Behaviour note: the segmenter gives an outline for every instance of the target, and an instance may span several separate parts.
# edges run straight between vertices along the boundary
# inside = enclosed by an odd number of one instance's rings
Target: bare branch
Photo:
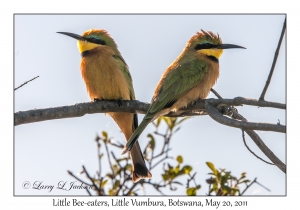
[[[83,165],[82,167],[87,177],[92,183],[95,189],[98,193],[98,195],[104,195],[104,194],[98,187],[95,183],[93,179],[91,178],[86,169]]]
[[[219,99],[222,99],[222,97],[217,91],[212,88],[211,89],[210,91],[214,93]]]
[[[144,114],[146,113],[150,105],[151,104],[141,102],[136,100],[124,100],[120,106],[116,101],[106,101],[102,100],[95,102],[89,102],[79,103],[74,105],[49,108],[41,109],[37,109],[26,111],[19,111],[14,114],[14,122],[15,126],[22,124],[37,122],[48,120],[59,119],[66,118],[79,117],[83,116],[87,114],[103,113],[110,112],[126,112]],[[197,101],[197,103],[189,106],[179,113],[172,112],[165,116],[173,117],[177,116],[177,117],[181,116],[199,115],[194,111],[205,111],[204,101]]]
[[[41,109],[37,109],[25,111],[19,111],[14,114],[14,122],[15,126],[30,123],[56,119],[70,118],[75,117],[79,117],[83,116],[87,114],[102,113],[111,112],[126,112],[144,114],[146,113],[150,105],[150,104],[141,102],[136,100],[132,101],[122,101],[122,104],[120,105],[115,101],[103,101],[79,103],[74,105]],[[258,106],[265,107],[271,107],[284,109],[287,105],[273,102],[259,101],[252,99],[248,99],[239,97],[232,99],[206,99],[215,104],[219,104],[236,105],[245,104]],[[205,100],[198,100],[185,108],[181,109],[176,112],[171,112],[165,116],[172,117],[193,116],[206,115],[205,104]]]
[[[286,109],[286,104],[283,104],[275,102],[261,101],[254,99],[240,97],[236,97],[233,99],[206,99],[209,100],[212,104],[217,105],[226,105],[239,106],[244,104],[245,105],[249,105],[263,107],[268,107],[282,109]]]
[[[94,186],[91,184],[89,184],[85,182],[76,176],[70,171],[67,171],[69,175],[70,175],[80,182],[88,186]]]
[[[270,192],[271,190],[267,188],[258,182],[257,183],[257,179],[255,182],[259,185],[264,188],[268,191]]]
[[[253,184],[255,183],[266,189],[267,191],[271,191],[269,189],[257,182],[257,178],[255,178],[248,186],[246,182],[246,184],[247,186],[240,195],[243,195],[252,185]]]
[[[259,148],[277,167],[285,173],[286,173],[286,165],[267,147],[259,136],[259,135],[254,132],[256,131],[249,130],[244,131],[247,133]],[[230,107],[232,114],[231,118],[243,121],[247,121],[248,120],[241,115],[240,115],[234,107]]]
[[[243,191],[241,194],[242,196],[252,185],[252,184],[256,182],[257,178],[256,178],[248,185],[247,186]]]
[[[106,151],[109,164],[110,167],[112,172],[113,178],[112,180],[116,179],[115,178],[115,174],[112,164],[109,152],[108,148],[107,143],[105,140],[104,143]]]
[[[262,123],[256,123],[240,121],[229,118],[224,116],[218,112],[217,108],[212,105],[209,101],[210,100],[206,100],[205,106],[206,104],[206,110],[210,117],[216,121],[222,124],[233,127],[240,128],[246,130],[255,130],[272,131],[285,133],[286,131],[286,126],[276,124]]]
[[[264,143],[260,137],[253,131],[249,130],[245,130],[245,131],[251,138],[260,149],[275,165],[281,170],[285,173],[286,173],[286,165],[276,156],[275,155]]]
[[[37,76],[33,78],[32,79],[25,82],[13,90],[16,90],[20,88],[30,82],[39,77],[40,76]]]
[[[249,151],[256,157],[266,163],[271,165],[275,165],[274,164],[266,161],[261,158],[257,155],[250,149],[246,143],[244,132],[244,130],[242,130],[242,136],[244,144]]]
[[[259,100],[263,101],[267,90],[269,85],[274,71],[278,56],[279,52],[283,37],[285,33],[286,27],[286,18],[285,18],[281,34],[275,53],[271,69],[267,80],[264,88],[259,99]]]

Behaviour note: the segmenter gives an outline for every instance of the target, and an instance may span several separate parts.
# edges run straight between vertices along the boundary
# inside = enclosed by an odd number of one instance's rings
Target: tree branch
[[[37,76],[25,82],[13,90],[16,90],[20,88],[30,82],[39,77],[40,76]]]
[[[251,138],[259,148],[275,165],[281,170],[285,173],[286,173],[286,166],[271,150],[267,147],[259,136],[259,135],[254,132],[256,131],[250,130],[245,130],[245,131]],[[234,107],[230,107],[230,111],[232,115],[231,117],[234,119],[240,120],[243,121],[247,121],[246,117],[245,119],[241,114],[240,115]],[[218,96],[221,100],[222,98],[216,91],[212,89],[215,94],[217,93],[217,98]]]
[[[259,99],[259,100],[263,101],[267,90],[269,85],[274,71],[278,56],[279,52],[283,37],[285,33],[286,27],[286,18],[285,18],[281,34],[277,47],[277,48],[275,52],[273,61],[271,69],[267,80],[264,88]]]
[[[275,155],[264,143],[260,137],[253,131],[249,130],[245,130],[245,131],[251,138],[260,149],[275,165],[281,170],[285,173],[286,173],[286,165],[276,156]]]
[[[104,195],[104,194],[98,187],[95,183],[93,179],[91,178],[86,169],[84,166],[82,166],[83,170],[87,177],[92,183],[92,184],[97,192],[98,192],[98,195]]]
[[[248,146],[245,139],[244,130],[242,130],[242,136],[244,144],[246,147],[250,152],[251,153],[256,157],[262,161],[268,164],[273,165],[275,164],[266,161],[261,158],[252,151]]]
[[[25,111],[19,111],[14,114],[14,125],[16,126],[22,124],[37,122],[48,120],[68,118],[77,117],[81,117],[87,114],[103,113],[110,112],[127,112],[134,113],[145,114],[150,106],[150,104],[141,102],[137,100],[124,100],[120,106],[116,101],[108,101],[102,100],[95,102],[89,102],[79,103],[74,105],[49,108],[41,109],[37,109]],[[188,116],[195,115],[200,115],[193,112],[200,111],[205,111],[204,101],[199,101],[194,104],[189,106],[178,113],[172,112],[165,116],[174,117]]]
[[[286,131],[286,126],[285,126],[278,124],[260,123],[256,123],[240,121],[229,118],[224,116],[218,112],[217,108],[212,105],[209,101],[210,100],[206,100],[205,107],[206,105],[206,110],[210,117],[216,121],[222,124],[233,127],[240,128],[244,130],[257,130],[272,131],[285,133]]]
[[[77,117],[81,117],[87,114],[103,113],[110,112],[127,112],[134,113],[145,114],[150,106],[150,104],[138,101],[139,100],[127,101],[123,100],[121,106],[115,101],[103,101],[92,102],[88,102],[80,103],[74,105],[32,110],[15,112],[14,117],[14,124],[15,126],[23,124],[31,123],[49,120],[58,119]],[[245,104],[258,106],[265,107],[271,107],[284,109],[287,105],[273,102],[259,101],[252,99],[248,99],[239,97],[232,99],[206,99],[215,104],[219,104],[236,105]],[[176,112],[171,112],[165,116],[172,117],[195,116],[204,115],[206,114],[205,109],[205,100],[198,100],[191,104],[185,108],[181,109]]]
[[[236,97],[233,99],[208,99],[212,104],[217,105],[224,105],[239,106],[245,104],[243,105],[248,105],[262,107],[268,107],[282,109],[286,109],[286,104],[279,103],[275,102],[261,101],[254,99],[240,97]]]

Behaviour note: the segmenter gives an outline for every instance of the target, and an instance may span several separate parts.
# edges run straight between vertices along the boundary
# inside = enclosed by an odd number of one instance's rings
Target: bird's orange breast
[[[89,51],[87,56],[83,57],[81,63],[81,73],[91,100],[94,100],[95,98],[109,100],[116,100],[121,99],[126,100],[130,100],[130,92],[125,77],[120,69],[121,67],[119,62],[113,57],[113,53],[110,49],[103,47],[99,47]]]

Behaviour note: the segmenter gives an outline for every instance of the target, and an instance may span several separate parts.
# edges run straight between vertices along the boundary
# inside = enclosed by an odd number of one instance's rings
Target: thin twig
[[[192,176],[189,174],[188,174],[190,177],[191,178],[187,180],[187,188],[189,188],[189,184],[191,180],[192,182],[192,179],[195,185],[196,186],[197,186],[196,182],[194,178],[197,172],[195,172]]]
[[[267,80],[264,88],[259,99],[259,100],[263,101],[267,90],[271,80],[275,67],[279,53],[280,48],[284,34],[285,34],[286,26],[286,18],[285,18],[281,34],[275,53],[271,69]]]
[[[251,186],[251,184],[252,186],[254,182],[255,183],[257,179],[256,177],[252,182],[248,185],[247,186],[240,195],[243,195]]]
[[[168,185],[167,184],[161,185],[154,183],[153,183],[149,181],[145,181],[144,183],[151,185],[159,192],[163,195],[166,195],[158,188],[164,188]]]
[[[107,143],[108,142],[104,141],[105,148],[107,153],[109,163],[112,173],[113,177],[113,181],[115,179],[115,175],[113,167],[111,161],[109,152],[108,148]]]
[[[211,87],[211,92],[212,92],[220,99],[222,99],[221,95],[216,91],[212,88]]]
[[[245,130],[245,131],[251,138],[264,154],[276,165],[279,169],[285,173],[286,173],[286,166],[271,150],[267,147],[259,136],[258,134],[251,130]]]
[[[257,133],[252,130],[244,130],[255,143],[264,154],[276,165],[279,169],[285,173],[286,173],[286,165],[270,150],[264,143]],[[247,119],[240,115],[234,107],[230,107],[232,114],[231,118],[247,122]]]
[[[100,138],[97,134],[96,138],[97,146],[98,157],[99,171],[99,180],[101,176],[101,170],[102,172],[101,165],[100,149],[101,145],[100,142]]]
[[[87,192],[89,195],[89,196],[93,196],[92,195],[88,189],[86,188],[85,188]]]
[[[118,165],[118,166],[121,168],[119,169],[124,171],[124,178],[125,176],[126,165],[125,167],[122,167],[120,163],[119,164],[119,160],[118,162],[117,159],[114,153],[113,152],[112,150],[111,152],[112,156],[114,160]],[[126,181],[125,177],[123,181],[123,182],[119,187],[118,191],[117,192],[116,194],[117,196],[124,185]],[[121,177],[121,174],[120,175]]]
[[[75,178],[75,179],[88,186],[94,186],[91,184],[89,184],[82,180],[76,176],[70,171],[67,171],[69,175],[70,175]]]
[[[133,192],[133,190],[137,185],[138,184],[141,182],[143,182],[143,178],[141,181],[134,183],[131,187],[130,189],[129,187],[129,189],[125,195],[127,196],[131,194],[129,194],[132,190]]]
[[[211,118],[220,123],[229,126],[239,128],[246,130],[255,130],[272,131],[284,133],[286,133],[286,126],[276,124],[264,123],[256,123],[240,121],[236,120],[226,117],[219,113],[216,107],[215,107],[207,100],[205,104],[206,104],[206,108],[207,112]]]
[[[209,194],[208,194],[210,197],[211,193],[211,181],[209,184],[209,192],[208,190]],[[212,180],[212,177],[209,179]]]
[[[209,100],[212,104],[217,105],[229,105],[233,106],[248,105],[261,107],[265,107],[282,109],[286,109],[286,104],[279,103],[277,102],[261,101],[254,99],[247,98],[241,97],[236,97],[232,99],[206,99]]]
[[[262,161],[268,164],[273,165],[275,164],[268,162],[264,160],[253,152],[248,146],[246,143],[244,132],[244,130],[242,130],[242,136],[244,144],[249,151],[256,157]]]
[[[20,88],[30,82],[39,77],[40,76],[37,76],[25,82],[13,90],[16,90]]]
[[[98,193],[98,195],[103,195],[102,190],[101,192],[101,188],[100,190],[97,185],[95,183],[93,179],[94,178],[91,178],[86,169],[83,165],[82,167],[88,179],[92,182],[95,189]]]
[[[172,157],[165,156],[165,157],[160,160],[152,166],[148,168],[150,169],[149,170],[153,169],[154,168],[159,164],[165,160],[168,159],[172,159]]]
[[[271,190],[267,188],[258,182],[256,181],[257,184],[264,188],[268,191],[271,192]]]

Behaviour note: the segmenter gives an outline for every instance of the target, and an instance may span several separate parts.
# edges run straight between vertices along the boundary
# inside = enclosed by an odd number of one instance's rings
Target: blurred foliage
[[[206,162],[207,166],[209,167],[212,172],[208,174],[211,175],[211,178],[206,180],[206,181],[209,185],[209,192],[208,196],[213,194],[219,196],[228,196],[243,195],[246,190],[252,185],[248,185],[247,183],[251,182],[250,181],[249,179],[246,179],[246,174],[244,171],[241,175],[239,179],[234,176],[232,176],[230,171],[226,171],[226,169],[216,169],[213,163],[209,162]],[[246,183],[246,188],[242,193],[240,192],[241,186],[241,185]],[[255,179],[251,184],[252,184],[257,181]]]
[[[193,168],[187,164],[183,164],[184,158],[179,154],[175,159],[169,156],[170,144],[173,135],[180,129],[180,125],[189,117],[179,118],[159,117],[153,124],[155,128],[154,132],[147,135],[149,140],[143,151],[144,157],[150,171],[158,166],[162,167],[161,181],[156,181],[160,177],[155,173],[152,179],[142,180],[136,183],[132,183],[132,171],[131,160],[129,154],[117,156],[113,153],[113,148],[120,150],[119,155],[124,146],[121,142],[114,142],[113,138],[109,136],[107,132],[103,131],[101,136],[96,136],[99,165],[99,169],[92,178],[83,165],[83,171],[90,183],[83,181],[68,170],[69,174],[82,183],[87,186],[86,190],[89,195],[109,195],[113,196],[120,195],[139,195],[139,190],[144,189],[146,185],[152,185],[160,194],[165,195],[163,191],[168,187],[171,191],[176,191],[178,186],[186,188],[186,195],[193,196],[197,195],[197,191],[202,187],[195,180],[196,172],[192,173]],[[239,179],[232,176],[230,172],[223,169],[217,170],[211,162],[206,162],[211,171],[211,178],[205,181],[209,184],[209,191],[208,195],[242,195],[239,188],[241,184],[250,182],[243,172]],[[102,172],[102,162],[108,162],[111,171]],[[157,138],[163,138],[158,140],[163,143],[159,148],[156,143]],[[163,123],[167,130],[163,133],[160,132]],[[186,187],[182,182],[186,177]],[[89,190],[93,189],[93,193]]]

